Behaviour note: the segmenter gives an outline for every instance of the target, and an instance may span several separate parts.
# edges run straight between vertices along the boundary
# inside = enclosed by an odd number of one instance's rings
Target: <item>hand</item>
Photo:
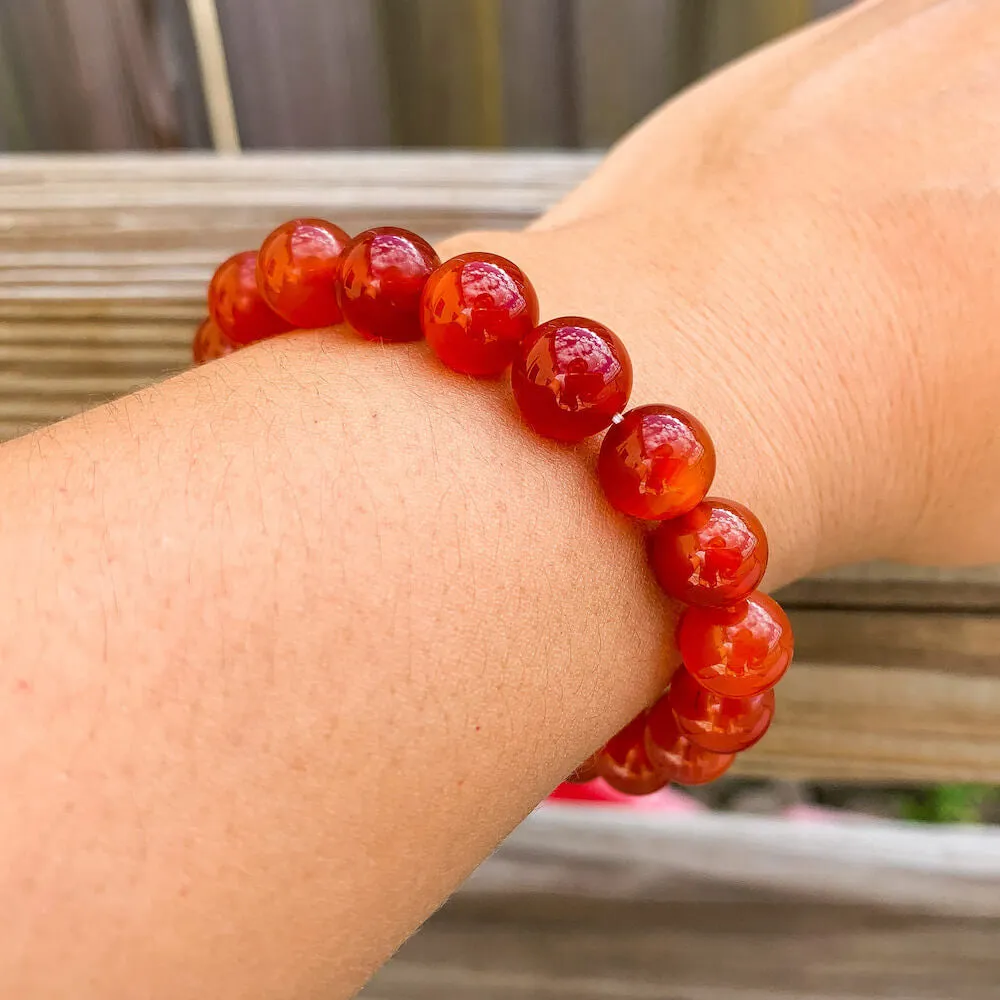
[[[635,402],[674,401],[706,419],[719,447],[720,469],[714,492],[728,491],[758,506],[774,543],[770,585],[831,564],[880,557],[944,563],[1000,560],[1000,452],[998,379],[1000,375],[1000,281],[1000,202],[996,190],[1000,174],[1000,21],[990,0],[884,0],[862,4],[752,56],[665,106],[624,140],[588,181],[525,233],[470,233],[446,244],[445,252],[482,245],[521,262],[539,288],[544,315],[587,313],[613,326],[626,341],[636,364]]]

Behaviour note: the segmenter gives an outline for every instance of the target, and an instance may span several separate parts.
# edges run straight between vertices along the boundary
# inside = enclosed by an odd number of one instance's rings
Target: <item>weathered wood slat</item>
[[[992,1000],[1000,974],[996,921],[887,914],[876,907],[793,904],[781,898],[752,898],[722,903],[691,900],[682,905],[593,902],[562,898],[498,901],[488,904],[457,899],[429,922],[376,977],[363,993],[364,1000],[873,1000],[878,997],[911,1000]]]
[[[890,608],[955,609],[986,612],[1000,612],[1000,568],[993,566],[981,567],[939,568],[930,573],[926,568],[884,563],[874,563],[866,566],[842,568],[799,582],[784,590],[781,597],[790,605],[838,607]]]
[[[780,1000],[869,1000],[874,997],[906,997],[910,1000],[983,1000],[994,995],[1000,964],[994,941],[1000,929],[1000,831],[981,828],[931,828],[876,821],[836,825],[724,814],[667,815],[546,803],[530,816],[470,878],[456,897],[408,943],[363,992],[365,1000],[488,1000],[573,998],[577,1000]]]
[[[909,1000],[984,1000],[995,995],[1000,963],[995,944],[1000,928],[1000,831],[986,828],[939,828],[875,821],[835,825],[726,814],[667,815],[546,803],[530,816],[470,878],[455,898],[404,946],[362,994],[368,1000],[552,1000],[568,996],[576,1000],[870,1000],[874,997],[905,997]]]
[[[640,902],[738,901],[764,892],[790,900],[869,905],[913,913],[1000,918],[1000,829],[993,827],[938,827],[871,819],[843,823],[790,821],[781,818],[723,813],[642,813],[613,806],[591,807],[548,801],[529,816],[459,890],[469,899],[557,893],[595,899],[624,899]]]

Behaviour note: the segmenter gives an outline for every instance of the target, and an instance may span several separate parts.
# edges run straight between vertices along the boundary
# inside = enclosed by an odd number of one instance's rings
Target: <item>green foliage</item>
[[[998,789],[987,786],[966,784],[944,784],[906,794],[900,800],[901,817],[915,821],[931,823],[973,823],[982,822],[985,808],[998,800]]]

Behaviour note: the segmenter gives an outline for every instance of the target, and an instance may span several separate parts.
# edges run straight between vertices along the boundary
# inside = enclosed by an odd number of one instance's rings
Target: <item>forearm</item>
[[[375,347],[342,333],[284,338],[5,446],[0,453],[5,494],[0,559],[15,571],[0,612],[0,655],[8,681],[0,697],[0,787],[21,808],[0,813],[0,895],[23,920],[15,933],[0,936],[0,981],[10,995],[132,996],[139,977],[158,995],[299,996],[332,979],[345,993],[397,944],[558,780],[661,689],[673,665],[673,614],[649,580],[639,533],[605,506],[592,477],[592,451],[549,445],[521,428],[504,385],[475,383],[442,370],[423,347]],[[679,400],[697,410],[715,435],[722,459],[717,490],[753,503],[771,523],[774,585],[809,564],[819,515],[811,497],[791,494],[808,475],[770,474],[775,440],[760,440],[731,415],[731,401],[679,339],[669,367],[650,367],[655,351],[636,330],[637,401]],[[543,300],[561,293],[542,275]],[[791,453],[788,468],[810,459]]]

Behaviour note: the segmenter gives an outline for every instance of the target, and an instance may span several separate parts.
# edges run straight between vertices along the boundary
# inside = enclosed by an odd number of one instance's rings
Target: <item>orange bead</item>
[[[786,672],[793,656],[793,636],[790,622],[778,603],[763,593],[754,593],[748,599],[729,609],[689,607],[682,615],[677,634],[679,649],[688,673],[706,690],[729,697],[743,697],[755,695],[774,686]]]
[[[512,363],[511,380],[513,393],[525,422],[543,436],[566,442],[578,442],[606,428],[627,403],[632,387],[632,365],[624,345],[610,329],[596,321],[580,317],[563,317],[539,325],[522,343]]]
[[[341,321],[341,312],[337,300],[337,284],[339,280],[339,260],[341,252],[350,240],[349,235],[336,225],[321,219],[304,218],[289,221],[277,228],[263,242],[257,259],[257,282],[263,298],[274,311],[296,328],[311,329],[332,326]]]
[[[441,360],[453,370],[476,376],[496,376],[501,374],[511,362],[521,342],[538,323],[538,301],[534,290],[524,273],[512,262],[494,254],[475,252],[461,255],[446,261],[432,273],[424,288],[421,306],[421,321],[424,337]]]
[[[229,258],[219,266],[210,282],[208,296],[210,314],[224,334],[238,347],[291,330],[291,325],[275,313],[264,300],[257,286],[256,273],[257,255],[256,251],[244,251]]]
[[[729,500],[707,499],[685,514],[663,522],[652,535],[651,562],[655,574],[666,595],[684,603],[705,606],[730,606],[747,597],[762,580],[767,565],[768,547],[765,532],[759,520],[746,507]]]
[[[769,726],[773,717],[775,704],[774,691],[770,689],[753,696],[744,698],[724,697],[702,688],[686,669],[679,669],[674,676],[667,697],[681,733],[700,747],[718,753],[734,753],[749,748],[761,738]]]
[[[196,332],[192,345],[192,354],[194,363],[199,365],[232,353],[236,348],[225,336],[214,321],[210,318],[206,318]]]
[[[648,405],[636,408],[624,414],[623,419],[610,428],[603,441],[598,460],[598,477],[607,498],[616,509],[634,517],[656,520],[676,517],[691,510],[703,499],[714,477],[716,464],[714,447],[704,426],[692,415],[676,407],[664,405]]]
[[[441,263],[433,247],[416,234],[396,227],[379,227],[359,233],[346,247],[341,257],[338,300],[344,319],[358,334],[372,340],[411,341],[421,338],[420,303],[422,291],[429,276]]]
[[[714,753],[695,744],[680,732],[671,706],[667,697],[663,697],[649,710],[646,720],[644,739],[648,759],[656,770],[671,782],[691,786],[705,784],[715,780],[728,770],[735,758],[734,754]]]
[[[668,782],[652,765],[647,755],[644,742],[645,722],[644,712],[610,739],[598,756],[598,772],[610,786],[625,794],[638,795],[650,794],[664,787]]]

